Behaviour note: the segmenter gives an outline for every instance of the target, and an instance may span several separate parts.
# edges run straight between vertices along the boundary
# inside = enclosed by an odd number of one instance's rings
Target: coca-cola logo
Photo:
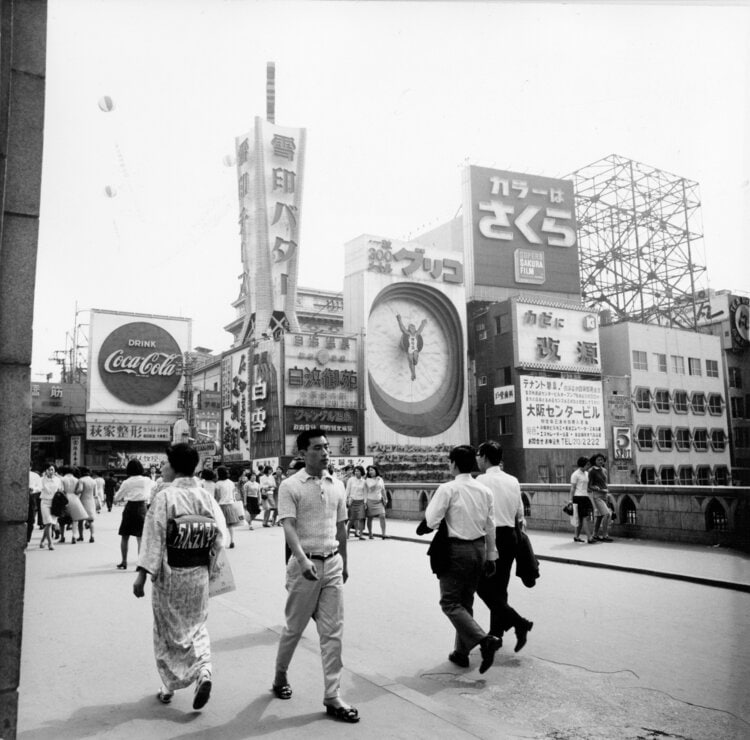
[[[179,346],[173,337],[159,325],[143,322],[133,322],[120,327],[107,336],[100,349],[98,359],[99,374],[108,390],[119,399],[130,404],[142,406],[153,405],[170,395],[178,386],[182,373],[182,354]]]

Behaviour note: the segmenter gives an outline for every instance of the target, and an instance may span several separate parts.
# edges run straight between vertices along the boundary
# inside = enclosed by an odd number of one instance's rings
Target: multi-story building
[[[604,376],[629,376],[632,408],[633,463],[637,481],[643,484],[728,485],[731,481],[723,354],[719,338],[705,334],[655,325],[622,322],[600,327],[602,362]]]

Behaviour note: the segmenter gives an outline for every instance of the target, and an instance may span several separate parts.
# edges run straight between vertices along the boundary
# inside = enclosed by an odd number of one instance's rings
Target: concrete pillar
[[[0,738],[13,740],[16,736],[25,575],[25,557],[31,412],[30,379],[34,293],[41,182],[44,110],[47,6],[45,0],[0,0],[0,564]]]

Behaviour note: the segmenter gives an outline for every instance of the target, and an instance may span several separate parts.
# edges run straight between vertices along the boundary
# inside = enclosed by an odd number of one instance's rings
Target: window
[[[706,406],[705,395],[703,392],[694,392],[692,395],[691,404],[692,410],[694,414],[705,414],[706,410]]]
[[[723,429],[712,429],[710,435],[710,442],[711,446],[714,451],[724,451],[726,448],[726,435]]]
[[[513,433],[513,427],[512,425],[513,419],[512,415],[504,415],[498,417],[498,433],[501,435],[507,435]]]
[[[702,428],[698,428],[693,430],[692,438],[693,448],[697,451],[705,452],[708,448],[708,434],[706,429]]]
[[[657,430],[657,445],[660,450],[671,450],[673,446],[673,434],[671,428],[667,427],[659,427]]]
[[[632,350],[632,362],[634,370],[641,370],[648,371],[647,353],[644,351]]]
[[[505,367],[501,367],[496,370],[496,385],[501,386],[506,386],[512,384],[511,373],[511,369],[510,365]]]
[[[715,393],[711,393],[708,397],[708,410],[711,415],[720,416],[722,412],[724,404],[721,394]]]
[[[555,483],[566,483],[565,465],[555,465]]]
[[[729,387],[731,388],[742,389],[742,382],[741,369],[738,367],[729,367],[728,370]]]
[[[637,525],[637,511],[634,501],[627,495],[625,495],[622,501],[620,509],[621,513],[622,522],[627,525]]]
[[[650,391],[648,388],[636,387],[635,402],[636,409],[643,411],[649,411],[651,406],[650,399]]]
[[[714,477],[715,485],[720,485],[725,486],[730,485],[729,471],[727,467],[722,465],[718,465],[714,467]]]
[[[678,481],[680,485],[693,485],[694,481],[693,470],[692,466],[680,466],[678,470]]]
[[[688,357],[688,365],[689,375],[694,376],[702,376],[701,367],[701,360],[698,358],[694,358]]]
[[[734,419],[739,419],[744,418],[745,412],[744,403],[744,399],[741,397],[730,397],[730,401],[731,417]]]
[[[653,450],[653,431],[651,427],[639,427],[637,431],[637,443],[640,449],[645,450]]]
[[[239,179],[239,197],[244,198],[248,194],[249,190],[249,174],[244,172]]]
[[[719,378],[719,366],[718,361],[714,360],[706,359],[706,376],[710,377]]]
[[[734,443],[736,448],[750,448],[750,427],[735,427],[733,431],[734,433]]]
[[[549,483],[549,470],[548,465],[538,465],[538,471],[539,481],[545,483]]]
[[[675,485],[675,471],[673,466],[662,466],[660,470],[660,483],[663,485]]]
[[[487,332],[486,327],[484,322],[481,322],[476,325],[476,329],[477,335],[478,340],[487,340]]]
[[[706,522],[707,530],[724,531],[727,529],[727,518],[726,513],[723,507],[716,499],[712,499],[706,510]]]
[[[511,317],[510,314],[503,314],[495,317],[496,327],[496,334],[506,334],[510,331],[510,327],[511,323],[510,321]]]
[[[650,485],[655,484],[656,480],[656,474],[654,466],[642,466],[640,470],[640,483],[646,485]]]
[[[659,353],[654,353],[654,357],[655,365],[658,371],[658,372],[667,373],[667,355]]]
[[[657,389],[654,394],[654,406],[656,411],[662,413],[670,411],[670,405],[671,401],[669,391],[662,389]]]
[[[711,472],[709,466],[696,466],[696,475],[695,477],[697,485],[704,486],[711,485]]]
[[[674,435],[674,444],[676,449],[680,451],[689,451],[691,442],[690,433],[688,428],[676,428]]]
[[[249,143],[247,139],[245,139],[240,146],[238,150],[238,159],[237,157],[238,164],[242,164],[247,162],[249,149]]]
[[[671,355],[672,363],[672,368],[674,373],[683,375],[685,374],[684,361],[684,357],[676,355]]]
[[[685,391],[678,390],[673,392],[672,397],[674,413],[687,413],[688,409],[688,397]]]
[[[486,386],[487,384],[487,375],[483,375],[478,377],[478,386]]]

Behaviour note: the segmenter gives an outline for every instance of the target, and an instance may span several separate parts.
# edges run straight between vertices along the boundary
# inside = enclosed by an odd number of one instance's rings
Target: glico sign
[[[168,397],[178,387],[182,374],[182,354],[176,340],[164,329],[154,324],[143,322],[133,322],[121,326],[110,333],[103,342],[98,355],[98,369],[105,387],[117,398],[125,403],[142,406],[150,406]]]

